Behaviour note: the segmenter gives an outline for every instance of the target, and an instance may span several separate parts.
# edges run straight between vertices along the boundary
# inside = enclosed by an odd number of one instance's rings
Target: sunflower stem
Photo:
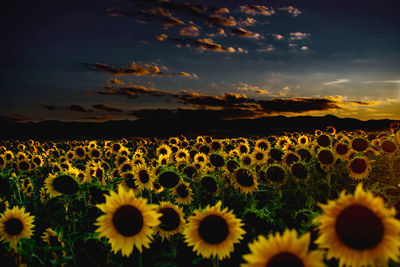
[[[219,267],[220,263],[219,265],[220,262],[218,257],[215,257],[212,259],[213,267]]]
[[[330,199],[331,191],[331,173],[332,172],[328,171],[327,176],[328,192],[328,199]]]
[[[141,267],[143,266],[142,261],[142,254],[143,253],[139,252],[138,259],[138,266]]]

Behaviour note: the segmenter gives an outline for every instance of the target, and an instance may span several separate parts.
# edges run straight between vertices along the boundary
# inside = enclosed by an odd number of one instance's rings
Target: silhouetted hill
[[[40,140],[55,139],[112,139],[126,137],[149,137],[153,136],[160,137],[176,136],[182,134],[189,136],[206,135],[224,136],[228,137],[257,135],[262,136],[279,133],[283,131],[293,131],[312,132],[316,129],[324,130],[327,126],[332,125],[339,130],[350,130],[361,129],[367,131],[371,131],[387,129],[393,121],[391,120],[376,120],[362,121],[350,118],[340,118],[330,115],[322,117],[303,116],[293,117],[277,116],[252,119],[223,120],[218,118],[196,119],[183,118],[181,119],[153,119],[126,120],[99,122],[73,122],[49,121],[18,123],[10,122],[4,120],[0,121],[1,128],[0,133],[0,138],[5,139],[27,139],[31,138]]]

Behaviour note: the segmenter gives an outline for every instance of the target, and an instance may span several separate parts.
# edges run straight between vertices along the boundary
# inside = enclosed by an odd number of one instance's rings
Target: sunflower
[[[354,179],[365,179],[369,174],[371,166],[370,165],[366,157],[366,156],[362,157],[354,157],[348,164],[349,176]]]
[[[168,157],[170,156],[172,152],[170,147],[166,144],[163,144],[159,146],[156,150],[156,154],[157,156],[164,155]]]
[[[75,152],[74,150],[69,150],[65,155],[65,157],[69,160],[67,161],[71,161],[75,160],[76,157]]]
[[[4,213],[1,214],[0,219],[0,241],[5,242],[9,242],[12,248],[13,246],[15,249],[18,242],[21,238],[29,238],[32,236],[33,232],[32,228],[34,227],[33,223],[34,219],[34,216],[31,216],[29,212],[25,212],[25,207],[20,208],[15,206],[11,209],[6,209]]]
[[[225,164],[225,159],[223,155],[216,153],[211,153],[209,157],[209,161],[213,167],[220,168],[224,166]]]
[[[120,187],[117,194],[111,190],[110,195],[106,195],[106,203],[95,205],[106,214],[100,216],[95,224],[98,228],[94,231],[99,233],[99,237],[106,237],[111,245],[112,251],[116,254],[120,249],[123,256],[128,256],[132,253],[134,245],[142,253],[142,247],[148,248],[152,240],[153,228],[160,224],[160,220],[158,218],[162,216],[155,211],[157,207],[156,205],[148,204],[146,199],[142,198],[136,198],[132,190],[126,191]]]
[[[129,161],[125,161],[125,162],[121,164],[118,168],[118,169],[120,173],[124,173],[133,171],[134,167],[134,164]]]
[[[336,130],[333,126],[329,126],[327,127],[325,132],[330,135],[333,136],[336,134]]]
[[[34,155],[32,159],[32,163],[34,164],[35,168],[37,168],[42,167],[44,163],[42,157],[39,155]]]
[[[306,147],[301,146],[296,149],[296,153],[300,156],[301,160],[301,161],[308,162],[312,159],[313,155],[311,151]]]
[[[292,230],[286,229],[282,235],[278,233],[269,235],[268,239],[261,235],[253,243],[249,244],[249,247],[251,254],[247,254],[243,256],[247,263],[241,264],[241,267],[257,267],[261,266],[276,267],[321,267],[325,266],[323,262],[323,254],[318,251],[308,252],[308,248],[310,243],[310,234],[308,233],[300,237],[299,238],[296,230]]]
[[[304,135],[300,135],[297,139],[297,142],[299,145],[307,147],[308,146],[310,142],[308,136]]]
[[[160,172],[157,177],[160,184],[162,186],[166,188],[172,188],[176,186],[181,180],[181,178],[179,174],[174,170],[170,169],[167,169]]]
[[[248,167],[252,165],[253,165],[254,161],[253,163],[253,156],[252,158],[251,154],[244,153],[240,155],[239,159],[242,166],[244,166]]]
[[[146,189],[150,190],[153,188],[153,184],[154,178],[153,174],[147,165],[143,165],[139,164],[141,165],[137,165],[134,170],[135,181],[136,185],[140,188],[140,190]]]
[[[6,161],[4,156],[2,155],[0,155],[0,169],[4,169],[4,168],[6,165]]]
[[[198,152],[194,157],[194,161],[197,162],[198,162],[202,164],[206,163],[208,160],[208,159],[207,155],[201,152]]]
[[[388,138],[389,139],[384,139],[381,143],[381,148],[385,153],[389,153],[389,154],[393,153],[397,150],[397,146],[395,142],[392,140]]]
[[[88,153],[89,158],[93,160],[93,159],[97,159],[101,158],[102,154],[102,151],[96,147],[92,147],[92,149],[91,147]]]
[[[258,189],[258,184],[257,179],[253,172],[246,168],[239,168],[234,171],[232,178],[233,182],[235,188],[241,190],[239,191],[246,194],[250,193],[250,194],[254,192],[254,191]]]
[[[45,183],[45,187],[51,198],[65,194],[69,195],[77,192],[79,188],[79,183],[78,185],[77,179],[73,173],[69,172],[59,172],[55,174],[49,174],[44,183]]]
[[[3,155],[4,155],[4,157],[8,164],[9,163],[14,159],[14,153],[11,151],[5,151]]]
[[[234,244],[239,243],[245,233],[242,227],[244,225],[241,220],[234,215],[232,211],[228,211],[228,207],[221,210],[222,201],[218,201],[216,205],[212,207],[208,206],[203,210],[196,210],[194,214],[188,218],[188,222],[184,229],[185,242],[190,246],[193,246],[193,251],[196,251],[197,255],[201,255],[206,258],[212,257],[217,257],[221,260],[229,256],[229,255],[234,249]]]
[[[201,188],[210,193],[212,193],[214,194],[218,192],[218,184],[216,179],[214,176],[207,174],[200,178],[200,184]]]
[[[120,143],[116,142],[117,143],[114,143],[110,146],[111,150],[114,154],[118,154],[119,152],[123,147]]]
[[[238,150],[241,155],[243,154],[247,154],[250,153],[250,148],[247,142],[243,143],[240,143],[237,147]]]
[[[86,155],[86,153],[85,149],[81,146],[78,146],[74,148],[75,158],[77,160],[81,160],[85,159]]]
[[[50,228],[47,228],[44,232],[42,238],[43,242],[45,242],[46,243],[48,247],[59,247],[64,248],[65,246],[64,242],[62,241],[62,237],[61,235]],[[57,259],[61,256],[65,256],[67,254],[66,253],[64,249],[60,251],[53,251],[52,253],[53,259]]]
[[[322,248],[328,249],[327,255],[327,259],[338,258],[340,266],[346,265],[355,267],[372,265],[375,266],[380,262],[382,267],[387,263],[390,258],[397,259],[399,253],[400,241],[398,237],[400,233],[400,221],[394,218],[396,212],[394,208],[389,209],[384,207],[384,200],[380,197],[376,197],[370,192],[363,191],[361,182],[356,188],[354,195],[347,195],[343,190],[338,200],[330,201],[326,204],[320,204],[323,214],[314,219],[315,223],[322,223],[318,226],[320,235],[315,242]]]
[[[136,180],[136,179],[133,173],[127,173],[124,173],[121,175],[124,179],[122,183],[121,184],[122,188],[123,188],[128,191],[131,190],[133,190],[134,194],[139,194],[143,189],[143,188],[138,186]]]
[[[136,165],[141,165],[139,164],[143,165],[147,163],[146,162],[143,156],[141,155],[142,156],[133,157],[132,160],[133,164]]]
[[[276,147],[281,148],[283,150],[287,150],[292,143],[291,139],[287,136],[282,136],[278,138],[276,145]]]
[[[331,137],[327,134],[323,134],[319,135],[316,139],[317,144],[322,147],[328,147],[330,146],[332,142]]]
[[[305,180],[304,179],[308,178],[309,174],[309,172],[307,168],[307,165],[302,162],[296,162],[290,166],[290,170],[293,175],[294,176],[299,179]]]
[[[271,147],[271,146],[270,142],[266,139],[258,139],[255,144],[255,148],[258,148],[264,150],[264,151],[268,151]]]
[[[26,172],[31,170],[31,166],[30,162],[26,159],[24,159],[17,162],[17,168],[19,172]]]
[[[276,164],[272,164],[270,165],[269,165],[265,173],[266,173],[266,178],[273,182],[282,183],[284,182],[286,177],[286,173],[285,168],[280,165]]]
[[[183,181],[182,180],[179,184],[172,189],[172,195],[176,195],[175,202],[182,205],[188,205],[193,201],[192,194],[192,190],[189,185],[190,184]]]
[[[367,139],[363,137],[355,137],[351,142],[352,149],[353,149],[358,152],[360,152],[364,151],[369,147],[369,143],[368,139]]]
[[[271,148],[269,152],[269,157],[276,161],[281,162],[284,155],[284,153],[282,149],[275,147],[273,148]]]
[[[299,155],[298,155],[294,152],[287,150],[284,155],[283,157],[282,164],[286,166],[287,168],[291,168],[290,167],[294,162],[298,162],[300,159]]]
[[[267,151],[259,148],[255,148],[251,155],[252,159],[253,157],[253,162],[255,162],[257,164],[265,164],[267,160]]]
[[[348,144],[341,142],[337,142],[334,147],[334,151],[335,151],[337,157],[343,159],[348,159],[350,152],[351,154],[351,149],[350,149]]]
[[[320,162],[321,169],[322,168],[328,170],[332,167],[335,162],[336,159],[334,154],[330,149],[324,148],[320,148],[317,154],[318,161]]]
[[[156,210],[157,213],[161,214],[161,217],[158,219],[162,222],[155,229],[159,234],[164,241],[164,238],[168,239],[175,234],[182,233],[185,223],[184,216],[182,208],[179,207],[169,202],[164,202],[162,200]]]
[[[186,149],[180,148],[181,149],[177,149],[179,150],[174,154],[175,160],[178,163],[184,163],[188,162],[189,158],[190,158],[190,154],[189,153]]]

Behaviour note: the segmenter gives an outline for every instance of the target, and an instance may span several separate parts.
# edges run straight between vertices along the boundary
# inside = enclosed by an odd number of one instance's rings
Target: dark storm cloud
[[[246,102],[248,102],[247,96],[243,94],[225,93],[220,97],[216,96],[201,94],[197,93],[181,92],[182,93],[172,95],[177,98],[177,102],[180,103],[197,107],[244,107]]]
[[[332,99],[320,98],[290,98],[286,99],[282,99],[260,100],[256,102],[259,104],[263,111],[268,113],[281,112],[290,112],[301,113],[309,111],[317,111],[335,109],[341,109],[340,104],[336,101]]]
[[[102,104],[97,104],[92,106],[94,109],[107,111],[110,112],[120,112],[118,113],[122,112],[122,110],[118,108],[108,105]]]
[[[57,107],[55,105],[51,104],[38,104],[38,106],[40,106],[44,108],[49,111],[54,111]]]
[[[67,108],[66,109],[70,111],[77,112],[83,112],[83,113],[87,112],[91,112],[94,110],[88,109],[80,105],[74,104],[71,105],[67,106]]]

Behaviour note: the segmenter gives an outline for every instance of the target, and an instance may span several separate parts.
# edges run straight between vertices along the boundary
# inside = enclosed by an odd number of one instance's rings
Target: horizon
[[[341,118],[355,118],[363,121],[385,119],[400,120],[400,77],[399,73],[400,53],[400,2],[393,0],[385,0],[380,2],[359,0],[322,3],[303,0],[239,1],[192,1],[99,1],[87,0],[76,3],[64,0],[56,2],[46,1],[39,2],[6,3],[6,14],[2,19],[4,42],[0,45],[4,60],[0,68],[3,96],[3,102],[0,108],[0,118],[16,122],[57,120],[61,121],[102,122],[112,120],[133,120],[164,116],[233,119],[247,119],[282,115],[287,117],[332,115]]]

